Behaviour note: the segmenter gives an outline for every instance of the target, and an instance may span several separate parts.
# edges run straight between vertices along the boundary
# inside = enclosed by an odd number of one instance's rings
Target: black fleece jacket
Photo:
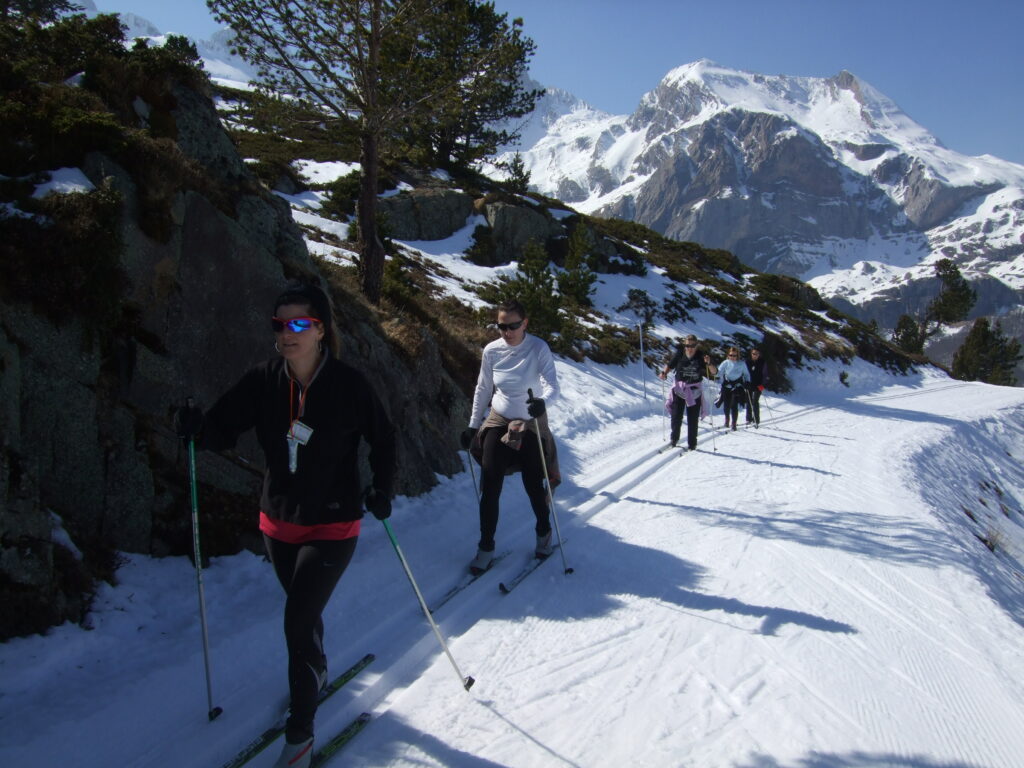
[[[358,520],[363,514],[358,458],[360,437],[370,445],[369,460],[375,489],[391,498],[395,471],[395,431],[377,396],[361,372],[333,358],[327,358],[309,385],[300,421],[313,430],[307,444],[298,446],[298,464],[296,474],[289,473],[287,440],[291,417],[297,417],[302,386],[289,377],[282,357],[251,368],[205,415],[199,446],[216,451],[233,447],[242,433],[254,427],[266,461],[260,508],[270,517],[295,524],[310,525]]]

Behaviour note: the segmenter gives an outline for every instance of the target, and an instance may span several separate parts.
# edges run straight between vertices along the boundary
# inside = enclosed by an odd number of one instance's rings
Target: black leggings
[[[687,427],[687,446],[692,449],[696,448],[702,396],[698,396],[693,406],[687,406],[684,398],[673,392],[673,396],[671,412],[671,425],[670,438],[673,445],[678,442],[684,413],[686,417]]]
[[[755,386],[747,391],[748,400],[746,406],[746,419],[748,423],[752,421],[758,425],[760,421],[760,406],[761,390]]]
[[[312,737],[321,676],[326,668],[326,657],[323,651],[323,624],[321,616],[339,580],[352,558],[358,539],[312,541],[301,544],[290,544],[264,536],[266,550],[286,595],[284,627],[289,659],[288,674],[291,703],[286,729],[286,741],[297,744]]]
[[[494,537],[499,515],[499,501],[506,470],[510,465],[518,464],[521,469],[523,483],[536,518],[535,532],[540,537],[551,531],[547,493],[544,486],[544,472],[538,439],[534,430],[526,429],[518,452],[501,442],[501,437],[508,431],[502,427],[491,427],[483,431],[480,439],[482,447],[482,469],[480,511],[480,535],[479,548],[485,551],[493,551],[495,547]]]

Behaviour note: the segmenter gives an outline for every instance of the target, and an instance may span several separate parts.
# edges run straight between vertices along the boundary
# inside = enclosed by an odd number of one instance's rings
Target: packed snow
[[[930,369],[900,378],[860,361],[848,367],[827,363],[796,374],[792,395],[766,393],[761,428],[727,433],[705,422],[694,454],[656,453],[666,436],[661,384],[638,368],[557,362],[564,397],[549,407],[565,480],[555,496],[563,547],[507,596],[497,590],[531,560],[532,514],[518,478],[509,478],[502,499],[497,566],[434,612],[459,673],[435,639],[381,524],[368,517],[356,556],[325,614],[327,650],[335,673],[370,652],[376,660],[320,710],[317,732],[325,738],[362,710],[373,720],[328,766],[886,766],[1011,768],[1024,752],[1024,660],[1020,653],[1024,615],[1024,470],[1024,390],[958,382]],[[286,699],[281,593],[269,565],[256,554],[214,558],[203,574],[208,614],[214,703],[225,713],[208,723],[195,573],[188,559],[126,555],[115,586],[102,586],[85,628],[69,624],[0,645],[0,765],[220,766],[278,716]],[[465,470],[418,498],[397,498],[391,526],[429,605],[462,580],[478,536],[473,475]],[[250,764],[268,767],[277,755],[273,746]],[[477,680],[467,693],[456,674]]]

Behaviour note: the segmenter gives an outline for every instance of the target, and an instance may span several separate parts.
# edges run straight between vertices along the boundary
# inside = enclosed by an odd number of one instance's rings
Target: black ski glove
[[[194,438],[201,432],[204,418],[203,412],[189,401],[189,403],[178,408],[175,413],[174,420],[174,428],[179,438],[186,441]]]
[[[386,493],[370,486],[366,491],[364,495],[364,503],[367,509],[379,520],[385,520],[391,515],[392,507],[391,502]]]
[[[469,450],[471,444],[478,431],[476,428],[468,427],[460,433],[459,439],[462,450]]]
[[[533,418],[538,418],[544,414],[546,410],[545,403],[543,399],[535,397],[530,397],[527,401],[529,415]]]

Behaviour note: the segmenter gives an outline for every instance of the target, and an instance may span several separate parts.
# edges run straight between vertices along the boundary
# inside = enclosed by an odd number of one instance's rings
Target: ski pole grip
[[[528,388],[528,396],[530,400],[533,400],[534,398],[533,391],[532,393],[532,388]]]

